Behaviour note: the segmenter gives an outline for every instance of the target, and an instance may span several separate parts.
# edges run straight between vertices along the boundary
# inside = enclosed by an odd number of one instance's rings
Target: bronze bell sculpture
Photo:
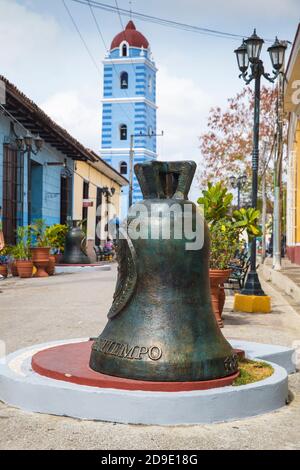
[[[85,238],[86,240],[85,234],[78,224],[81,221],[73,220],[73,227],[70,227],[66,235],[65,242],[65,246],[64,253],[62,261],[63,264],[90,264],[91,262],[85,251],[84,246]]]
[[[197,206],[189,200],[187,196],[197,165],[192,161],[174,162],[152,162],[136,164],[134,169],[144,197],[143,201],[132,206],[119,237],[117,250],[118,262],[118,278],[113,303],[108,314],[108,322],[103,331],[93,344],[90,360],[90,367],[96,371],[109,375],[132,379],[152,381],[198,381],[216,379],[234,374],[237,370],[237,357],[232,348],[222,334],[216,322],[211,305],[208,264],[209,258],[209,236],[207,226]],[[195,248],[183,230],[183,222],[190,225],[195,231],[195,239],[203,232],[201,246]],[[136,235],[141,229],[141,237]],[[164,236],[169,230],[170,236]]]

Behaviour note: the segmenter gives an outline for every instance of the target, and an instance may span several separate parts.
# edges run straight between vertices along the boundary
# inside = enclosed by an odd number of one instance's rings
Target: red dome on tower
[[[111,44],[111,50],[115,48],[119,47],[122,42],[125,41],[129,44],[130,47],[144,48],[148,48],[149,44],[148,40],[144,37],[145,36],[138,31],[137,31],[133,21],[130,20],[127,25],[124,31],[116,35]]]

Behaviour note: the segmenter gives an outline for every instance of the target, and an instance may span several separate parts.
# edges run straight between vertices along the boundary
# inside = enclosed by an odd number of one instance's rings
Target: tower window
[[[120,174],[122,175],[126,175],[127,173],[127,163],[123,161],[123,162],[120,163]]]
[[[152,93],[153,85],[152,77],[150,75],[148,78],[148,90],[150,94]]]
[[[120,76],[120,88],[123,89],[128,89],[128,73],[126,72],[122,72]]]
[[[120,44],[120,56],[127,57],[129,55],[128,52],[129,48],[128,50],[128,43],[124,41]]]
[[[127,126],[125,124],[121,124],[119,130],[120,128],[120,140],[127,140]]]

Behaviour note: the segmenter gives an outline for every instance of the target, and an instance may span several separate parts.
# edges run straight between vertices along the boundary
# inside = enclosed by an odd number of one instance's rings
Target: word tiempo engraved
[[[157,346],[148,347],[140,346],[130,346],[126,344],[119,343],[115,341],[106,339],[102,339],[100,342],[99,349],[102,353],[127,359],[140,360],[146,357],[147,355],[150,360],[155,361],[159,360],[162,356],[162,350]]]

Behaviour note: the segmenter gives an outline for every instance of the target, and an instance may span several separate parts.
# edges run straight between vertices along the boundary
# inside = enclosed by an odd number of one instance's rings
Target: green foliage
[[[207,190],[203,190],[203,196],[198,199],[198,204],[202,204],[204,208],[204,216],[209,225],[211,242],[210,265],[210,269],[227,269],[234,256],[235,252],[240,247],[239,238],[245,230],[250,241],[255,236],[261,236],[261,230],[258,224],[260,216],[260,211],[252,208],[243,208],[236,210],[231,214],[231,205],[233,197],[221,181],[213,185],[209,181]]]
[[[228,215],[233,196],[221,182],[219,182],[213,185],[209,181],[207,190],[202,191],[203,196],[198,199],[198,204],[203,205],[204,209],[204,214],[206,221],[213,224],[218,220],[223,219]]]
[[[6,265],[9,263],[9,259],[11,254],[11,247],[8,245],[7,245],[3,247],[1,251],[0,249],[0,265]]]
[[[9,256],[11,252],[11,247],[9,245],[5,245],[2,249],[1,251],[0,249],[0,255],[3,256]]]
[[[32,240],[31,231],[31,230],[30,226],[19,226],[17,229],[17,244],[13,247],[11,249],[11,253],[15,260],[29,260],[31,257],[30,248]]]
[[[240,375],[235,380],[232,385],[237,386],[244,385],[262,380],[272,375],[274,371],[273,367],[269,364],[261,361],[255,361],[247,359],[242,359],[244,360],[239,361],[239,367]]]
[[[234,227],[238,229],[241,232],[245,230],[247,234],[250,241],[253,237],[261,236],[262,232],[260,227],[258,223],[260,216],[260,211],[252,208],[243,208],[234,211],[232,216],[234,223]]]
[[[36,219],[34,223],[34,224],[31,225],[31,228],[34,241],[35,239],[35,244],[39,247],[49,247],[49,241],[47,237],[46,231],[47,227],[45,222],[44,219]]]
[[[57,224],[53,224],[55,225],[50,226],[45,229],[45,236],[49,243],[49,246],[54,249],[61,253],[63,253],[64,250],[65,238],[68,231],[68,225]]]
[[[47,227],[45,221],[42,219],[37,219],[34,224],[22,227],[18,227],[17,232],[17,244],[11,247],[7,247],[3,250],[7,250],[3,254],[11,255],[15,259],[30,259],[31,255],[30,250],[31,246],[35,245],[39,247],[50,247],[60,252],[63,252],[64,248],[65,237],[68,230],[68,225],[55,224]]]
[[[232,223],[227,218],[223,218],[210,225],[210,237],[211,241],[210,254],[210,269],[228,269],[230,262],[234,257],[235,252],[239,247],[239,243],[236,229]]]

